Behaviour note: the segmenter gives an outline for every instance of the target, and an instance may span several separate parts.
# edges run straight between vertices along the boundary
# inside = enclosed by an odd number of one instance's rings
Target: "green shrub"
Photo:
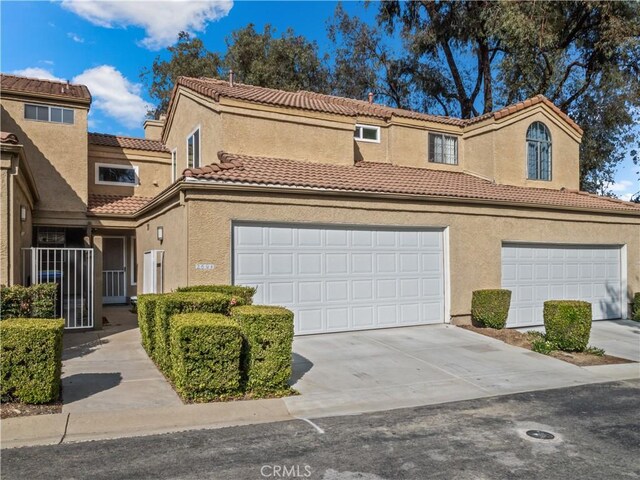
[[[545,339],[543,335],[539,337],[536,337],[531,340],[531,347],[532,351],[543,354],[547,355],[556,349],[555,345],[551,342]]]
[[[193,292],[193,293],[183,292],[158,295],[156,299],[155,317],[153,329],[154,338],[153,345],[153,358],[164,373],[170,377],[172,373],[170,350],[170,319],[174,314],[195,312],[202,313],[218,313],[228,316],[231,304],[231,297],[220,293]]]
[[[593,346],[589,346],[583,351],[586,353],[600,357],[605,355],[605,350],[601,348]]]
[[[592,308],[589,302],[565,300],[552,300],[544,302],[544,314],[545,336],[546,340],[552,342],[558,349],[569,352],[576,351],[584,351],[588,344],[590,334],[592,319]]]
[[[229,395],[236,395],[240,393],[240,362],[242,346],[242,337],[239,326],[233,319],[219,314],[201,313],[177,314],[171,317],[170,337],[172,376],[177,391],[185,398],[196,401],[208,401]]]
[[[232,309],[232,317],[238,321],[245,341],[243,355],[243,380],[246,389],[254,392],[263,393],[286,388],[291,373],[292,353],[292,345],[294,330],[293,313],[285,308],[264,306],[240,306]]]
[[[504,328],[506,324],[511,300],[511,291],[502,289],[489,289],[485,290],[477,290],[472,292],[472,306],[471,311],[473,321],[482,326],[491,328],[500,329]]]
[[[15,318],[0,322],[0,348],[1,392],[2,400],[16,400],[26,403],[36,404],[49,402],[58,399],[60,391],[60,386],[62,343],[64,320]]]
[[[138,324],[141,336],[141,342],[148,355],[153,358],[154,340],[155,340],[154,333],[155,316],[156,300],[159,295],[153,294],[144,294],[138,296],[137,304]]]
[[[56,317],[56,309],[57,297],[59,285],[56,283],[43,283],[29,287],[31,308],[30,315],[31,318],[48,318],[48,319]]]
[[[632,319],[640,322],[640,292],[634,294],[634,298],[632,306]]]
[[[253,297],[256,291],[256,288],[243,286],[227,285],[196,285],[198,286],[181,287],[177,289],[177,292],[201,292],[220,293],[232,296],[236,299],[236,305],[252,305]]]
[[[55,308],[57,299],[58,283],[44,283],[34,285],[27,287],[20,285],[15,285],[8,287],[4,286],[0,287],[0,319],[15,318],[52,318],[56,316]]]

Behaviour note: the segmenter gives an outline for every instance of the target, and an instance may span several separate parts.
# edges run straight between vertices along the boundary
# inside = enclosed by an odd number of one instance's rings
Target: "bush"
[[[533,338],[531,340],[531,347],[532,351],[543,354],[547,355],[556,350],[555,346],[551,341],[546,340],[544,336]]]
[[[242,346],[242,337],[239,326],[233,319],[219,314],[202,313],[177,314],[171,318],[170,335],[172,377],[177,391],[185,398],[196,401],[209,401],[228,395],[236,395],[240,393],[240,362]]]
[[[158,295],[156,299],[155,317],[153,329],[153,358],[168,377],[172,375],[170,349],[170,319],[174,314],[195,312],[202,313],[217,313],[225,315],[229,314],[231,302],[231,297],[227,295],[216,293],[195,292],[193,293],[173,293]]]
[[[588,344],[590,334],[592,319],[592,308],[589,302],[565,300],[553,300],[544,302],[544,313],[545,339],[554,344],[558,349],[569,352],[578,351],[580,352],[585,350]]]
[[[634,294],[634,298],[632,306],[632,319],[640,322],[640,292]]]
[[[0,322],[1,384],[1,392],[2,400],[16,400],[26,403],[36,404],[49,402],[58,399],[60,390],[62,343],[64,320],[16,318]]]
[[[20,285],[15,285],[8,287],[4,286],[0,287],[0,319],[15,318],[52,318],[56,316],[55,310],[57,297],[58,287],[58,283],[44,283],[34,285],[27,287]]]
[[[141,342],[145,350],[150,357],[153,358],[154,340],[155,340],[154,333],[155,314],[156,302],[158,295],[154,294],[144,294],[138,296],[137,307],[138,321],[141,337]]]
[[[472,305],[471,310],[472,316],[472,320],[482,326],[497,329],[501,329],[505,327],[507,320],[511,297],[511,291],[502,289],[488,289],[486,290],[477,290],[472,292]]]
[[[181,287],[177,289],[177,292],[199,292],[220,293],[232,296],[236,299],[236,305],[252,305],[253,297],[256,291],[256,288],[243,286],[227,285],[199,285],[197,286]]]
[[[262,393],[286,388],[291,373],[292,353],[292,344],[294,331],[293,312],[280,307],[256,306],[240,306],[232,309],[232,317],[238,321],[245,341],[243,355],[243,381],[247,390]]]

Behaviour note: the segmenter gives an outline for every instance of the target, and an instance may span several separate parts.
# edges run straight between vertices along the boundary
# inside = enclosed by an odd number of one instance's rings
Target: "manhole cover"
[[[546,440],[550,440],[555,438],[555,437],[552,433],[540,430],[528,430],[525,434],[533,438]]]

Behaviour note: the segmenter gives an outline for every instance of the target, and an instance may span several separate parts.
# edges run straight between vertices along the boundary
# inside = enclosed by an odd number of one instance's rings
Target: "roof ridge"
[[[75,83],[65,80],[56,80],[40,78],[14,74],[10,73],[6,73],[0,72],[0,76],[17,78],[36,81],[40,81],[50,83],[65,85],[75,86],[89,88],[85,84]]]
[[[107,137],[118,138],[123,138],[135,140],[151,141],[156,142],[160,142],[161,144],[161,140],[155,139],[150,139],[143,137],[135,137],[127,135],[120,135],[107,133],[95,132],[88,132],[88,135],[94,135]]]

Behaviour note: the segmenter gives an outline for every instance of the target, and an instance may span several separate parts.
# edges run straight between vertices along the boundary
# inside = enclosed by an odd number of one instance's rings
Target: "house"
[[[1,282],[26,281],[20,270],[60,279],[58,267],[43,264],[37,247],[64,230],[65,248],[82,248],[92,256],[94,316],[103,302],[123,302],[137,292],[166,292],[187,284],[232,283],[257,286],[256,302],[285,305],[295,310],[297,334],[318,333],[469,320],[472,290],[503,287],[513,290],[508,326],[540,325],[544,300],[563,298],[590,300],[595,319],[625,318],[632,292],[640,290],[640,205],[580,192],[578,151],[583,130],[542,95],[468,121],[387,107],[369,100],[356,100],[302,91],[286,92],[214,79],[181,77],[176,83],[166,116],[145,122],[145,139],[86,133],[86,114],[91,100],[85,87],[3,75],[2,80],[2,128],[15,143],[2,141],[3,212],[14,209],[3,225]],[[55,121],[58,108],[76,111],[73,125]],[[28,195],[3,186],[12,181],[34,191]],[[16,248],[25,248],[33,267],[27,269]],[[28,210],[24,222],[15,214],[18,204]],[[79,146],[67,150],[71,135]],[[12,156],[11,168],[5,168],[5,156]]]

